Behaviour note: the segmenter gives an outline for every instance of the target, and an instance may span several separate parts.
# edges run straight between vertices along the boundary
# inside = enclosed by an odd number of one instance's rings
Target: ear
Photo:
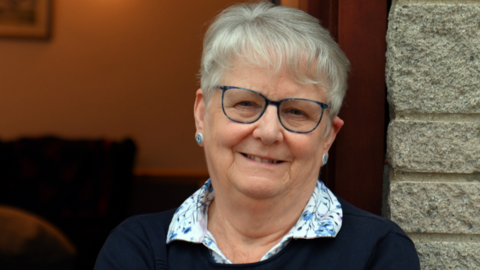
[[[204,133],[204,128],[205,108],[205,100],[202,89],[198,89],[196,92],[196,99],[194,105],[194,114],[196,129],[196,134],[199,133]]]
[[[325,140],[323,152],[325,154],[327,154],[336,137],[336,136],[344,124],[344,121],[337,116],[332,121],[330,130],[328,135]]]

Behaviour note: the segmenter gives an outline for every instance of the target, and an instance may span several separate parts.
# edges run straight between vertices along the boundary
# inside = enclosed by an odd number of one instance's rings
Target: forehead
[[[279,100],[289,98],[302,98],[311,99],[319,101],[324,101],[325,89],[315,84],[308,84],[302,83],[296,80],[288,73],[286,68],[282,68],[277,71],[273,68],[266,65],[255,65],[247,63],[243,61],[235,61],[231,67],[225,71],[221,84],[223,85],[240,87],[250,89],[261,93],[271,100]]]

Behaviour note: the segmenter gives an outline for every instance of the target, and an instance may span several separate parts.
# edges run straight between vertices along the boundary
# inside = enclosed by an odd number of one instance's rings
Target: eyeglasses
[[[309,133],[316,129],[322,118],[324,111],[329,105],[313,100],[297,98],[290,98],[278,101],[273,101],[268,99],[258,92],[248,89],[231,86],[217,86],[215,87],[222,90],[222,108],[225,115],[231,120],[238,123],[246,124],[250,124],[255,122],[262,117],[266,110],[267,106],[271,104],[276,106],[278,118],[282,126],[288,131],[298,133]]]

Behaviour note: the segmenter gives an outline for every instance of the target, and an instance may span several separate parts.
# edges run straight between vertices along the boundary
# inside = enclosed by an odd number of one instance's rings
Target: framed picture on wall
[[[38,38],[45,38],[49,37],[50,33],[51,0],[0,0],[0,37],[15,37]]]

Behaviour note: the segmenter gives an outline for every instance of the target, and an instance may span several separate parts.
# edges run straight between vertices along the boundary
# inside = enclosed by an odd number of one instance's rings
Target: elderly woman
[[[321,167],[327,163],[329,150],[344,122],[337,116],[347,87],[346,82],[349,63],[344,54],[317,20],[302,11],[262,2],[232,6],[221,13],[205,35],[201,72],[201,89],[197,90],[194,111],[197,132],[196,141],[204,149],[210,177],[203,187],[184,202],[178,209],[167,212],[130,218],[112,232],[98,258],[95,269],[250,269],[419,269],[419,262],[413,243],[399,227],[390,221],[358,209],[337,197],[317,178]]]

